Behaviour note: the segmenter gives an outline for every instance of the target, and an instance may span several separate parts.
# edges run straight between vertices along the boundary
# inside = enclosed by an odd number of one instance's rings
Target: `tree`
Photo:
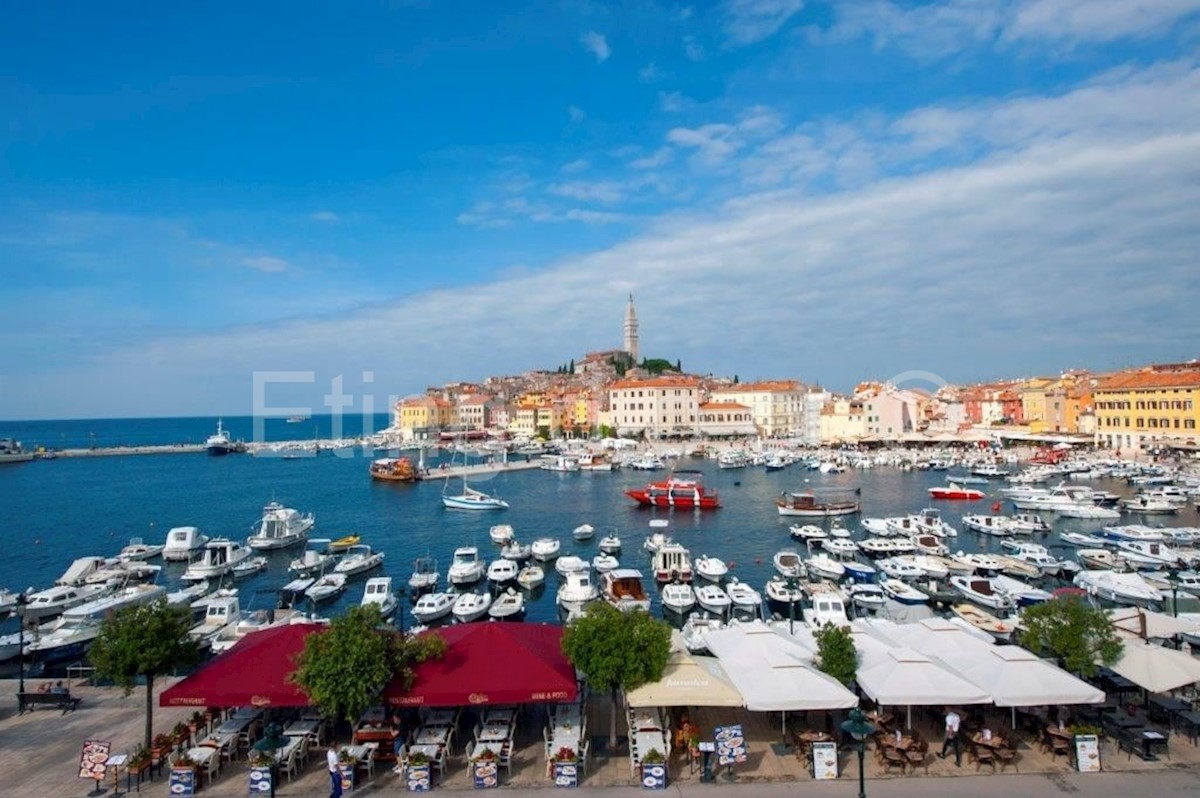
[[[680,373],[682,373],[681,360],[682,359],[677,359],[675,366],[675,370]]]
[[[297,659],[297,669],[288,677],[303,689],[326,716],[352,722],[377,701],[380,691],[393,676],[400,676],[406,691],[414,679],[413,666],[429,659],[441,658],[445,650],[445,640],[436,634],[412,636],[384,626],[377,606],[355,606],[339,617],[334,619],[326,630],[307,636],[304,648]]]
[[[1097,661],[1109,666],[1121,656],[1123,644],[1113,627],[1107,613],[1074,596],[1063,596],[1026,609],[1023,615],[1019,639],[1022,645],[1037,653],[1057,659],[1066,670],[1085,678],[1094,676],[1097,671]]]
[[[576,368],[574,359],[572,358],[569,363],[568,372],[569,374],[574,375],[576,372]]]
[[[567,657],[585,675],[593,690],[607,690],[612,695],[613,709],[610,731],[610,746],[616,748],[618,689],[631,690],[644,684],[661,679],[669,657],[671,629],[669,625],[640,610],[623,612],[605,602],[594,602],[588,606],[583,616],[567,627],[563,637],[562,648]]]
[[[821,626],[814,634],[818,649],[817,665],[820,670],[847,686],[856,678],[857,664],[857,654],[849,627],[829,623]]]
[[[132,693],[139,677],[144,679],[146,691],[144,745],[147,750],[152,746],[153,694],[155,678],[192,665],[200,659],[197,645],[187,634],[192,625],[190,611],[186,608],[169,606],[163,599],[153,603],[122,608],[105,619],[87,655],[98,677],[109,679],[122,688],[126,696]]]

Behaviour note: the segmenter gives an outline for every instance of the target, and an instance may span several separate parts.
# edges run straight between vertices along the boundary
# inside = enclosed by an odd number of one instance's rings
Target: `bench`
[[[41,693],[37,692],[31,693],[18,693],[19,714],[23,714],[27,710],[31,711],[38,706],[51,706],[61,709],[63,714],[76,709],[82,699],[71,696],[69,692],[56,693],[52,692]]]

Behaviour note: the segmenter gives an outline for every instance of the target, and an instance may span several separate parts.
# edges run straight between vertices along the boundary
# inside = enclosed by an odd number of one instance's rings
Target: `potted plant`
[[[349,792],[353,791],[355,782],[356,768],[358,763],[357,759],[350,755],[347,751],[343,749],[338,753],[338,768],[341,778],[343,792]]]
[[[189,740],[190,736],[190,732],[187,725],[183,721],[179,721],[173,728],[172,732],[173,744],[182,744]]]
[[[201,728],[205,728],[207,724],[206,718],[203,713],[198,710],[193,713],[188,722],[188,726],[189,730],[192,734],[196,734]]]
[[[153,737],[151,747],[151,756],[153,761],[161,763],[166,759],[173,746],[173,741],[171,735],[164,733],[158,733]]]
[[[574,748],[567,746],[563,746],[555,752],[552,758],[552,776],[556,787],[574,788],[578,786],[579,767],[578,762],[578,755]]]
[[[135,774],[140,783],[142,773],[150,767],[153,761],[151,750],[139,744],[130,755],[127,764],[128,771],[132,774]]]
[[[642,786],[647,789],[666,789],[667,771],[664,754],[652,746],[643,756],[641,762]]]
[[[409,755],[405,768],[405,777],[407,789],[411,791],[429,791],[432,786],[432,768],[430,758],[422,752],[417,751]]]
[[[481,746],[481,750],[473,756],[471,765],[474,787],[478,789],[498,787],[498,754],[489,747]]]

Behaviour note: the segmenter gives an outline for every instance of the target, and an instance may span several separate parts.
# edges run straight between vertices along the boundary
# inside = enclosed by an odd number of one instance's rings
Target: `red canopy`
[[[324,625],[312,623],[297,623],[270,628],[248,634],[229,650],[215,657],[196,671],[161,693],[159,701],[161,706],[307,706],[312,703],[307,694],[287,679],[295,669],[295,657],[303,650],[305,638],[312,632],[325,629]]]
[[[412,688],[407,693],[395,678],[384,688],[383,697],[386,703],[396,705],[457,706],[471,704],[503,704],[569,701],[577,697],[576,671],[562,652],[561,641],[564,629],[560,626],[515,623],[478,622],[435,629],[430,632],[441,635],[447,642],[446,655],[439,660],[426,661],[417,667]]]

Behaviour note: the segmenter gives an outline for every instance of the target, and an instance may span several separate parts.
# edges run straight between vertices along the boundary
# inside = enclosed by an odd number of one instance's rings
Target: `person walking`
[[[950,748],[954,751],[957,767],[961,767],[962,749],[960,733],[961,717],[952,709],[947,706],[945,718],[945,733],[943,745],[940,754],[940,758],[945,759]]]
[[[341,776],[338,765],[338,756],[334,747],[331,744],[327,749],[326,759],[331,781],[331,787],[330,798],[342,798],[342,789]]]

